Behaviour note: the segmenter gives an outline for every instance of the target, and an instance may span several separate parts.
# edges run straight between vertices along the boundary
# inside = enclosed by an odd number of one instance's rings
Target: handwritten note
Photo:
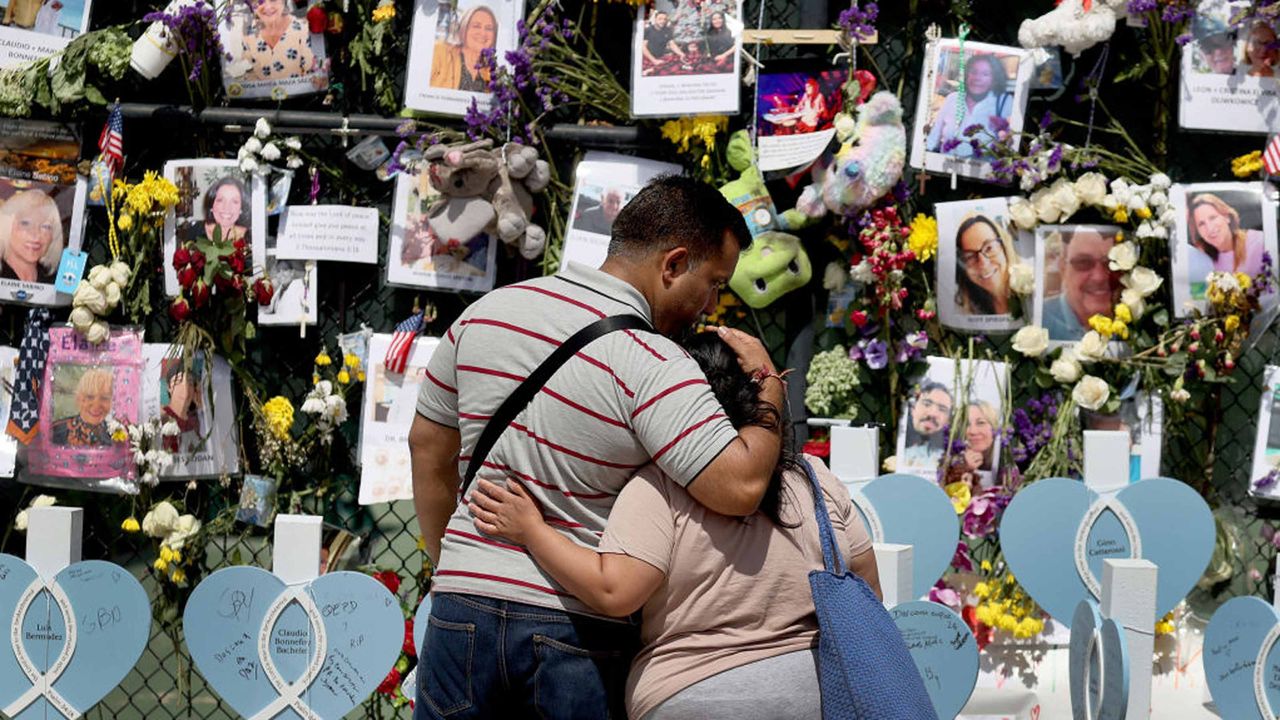
[[[336,205],[288,206],[282,219],[277,248],[277,257],[281,259],[336,261],[376,264],[378,252],[379,218],[377,209]]]
[[[927,601],[912,601],[895,606],[890,612],[919,671],[939,717],[955,717],[967,702],[977,681],[978,669],[978,650],[973,635],[963,620],[947,607]]]

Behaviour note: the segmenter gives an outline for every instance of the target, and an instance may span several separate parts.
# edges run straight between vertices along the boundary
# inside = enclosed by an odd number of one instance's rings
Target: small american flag
[[[1264,168],[1267,174],[1273,176],[1280,175],[1280,135],[1273,135],[1268,142],[1263,154],[1263,158]]]
[[[404,373],[415,338],[421,333],[426,321],[426,310],[421,310],[396,325],[384,362],[386,369],[390,372],[399,374]]]
[[[122,112],[118,102],[112,107],[99,139],[98,146],[102,154],[102,158],[113,174],[118,173],[123,166],[123,121]]]

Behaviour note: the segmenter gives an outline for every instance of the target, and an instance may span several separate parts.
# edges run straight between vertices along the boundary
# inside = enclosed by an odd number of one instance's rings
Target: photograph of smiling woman
[[[1170,239],[1174,311],[1182,314],[1187,303],[1198,305],[1204,302],[1208,275],[1212,272],[1242,273],[1252,278],[1262,270],[1264,254],[1269,253],[1274,260],[1277,256],[1276,203],[1268,198],[1261,184],[1236,182],[1175,185],[1168,190],[1176,225]],[[1262,299],[1264,305],[1275,302],[1277,295],[1273,292]]]
[[[54,287],[58,267],[64,248],[79,250],[82,230],[82,217],[87,186],[83,179],[69,186],[0,177],[0,302],[46,305],[67,304],[70,296],[58,294]]]
[[[939,316],[942,324],[956,329],[989,332],[1013,331],[1026,323],[1025,313],[1017,312],[1020,305],[1012,286],[1013,270],[1024,262],[1029,268],[1034,252],[1033,238],[1029,234],[1016,231],[1011,225],[1007,198],[985,198],[980,200],[936,204],[935,211],[938,219],[939,243],[937,278]]]

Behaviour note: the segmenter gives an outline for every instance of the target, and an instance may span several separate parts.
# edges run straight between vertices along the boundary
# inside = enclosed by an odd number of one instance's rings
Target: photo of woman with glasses
[[[1017,231],[1011,224],[1007,198],[986,198],[979,200],[939,203],[935,205],[939,241],[936,276],[939,318],[944,325],[957,329],[987,332],[1012,332],[1030,320],[1029,306],[1022,303],[1013,288],[1013,279],[1019,266],[1030,269],[1034,251],[1033,239],[1030,234]]]
[[[1016,257],[1008,232],[995,221],[983,214],[972,213],[961,223],[956,235],[956,308],[966,315],[1006,315],[1010,313],[1010,289],[1009,270]]]

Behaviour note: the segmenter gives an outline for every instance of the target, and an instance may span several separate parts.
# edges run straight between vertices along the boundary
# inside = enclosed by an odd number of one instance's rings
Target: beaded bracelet
[[[760,368],[755,371],[752,376],[753,383],[762,384],[766,379],[773,378],[777,379],[785,386],[787,383],[786,376],[795,370],[789,368],[779,372]]]

